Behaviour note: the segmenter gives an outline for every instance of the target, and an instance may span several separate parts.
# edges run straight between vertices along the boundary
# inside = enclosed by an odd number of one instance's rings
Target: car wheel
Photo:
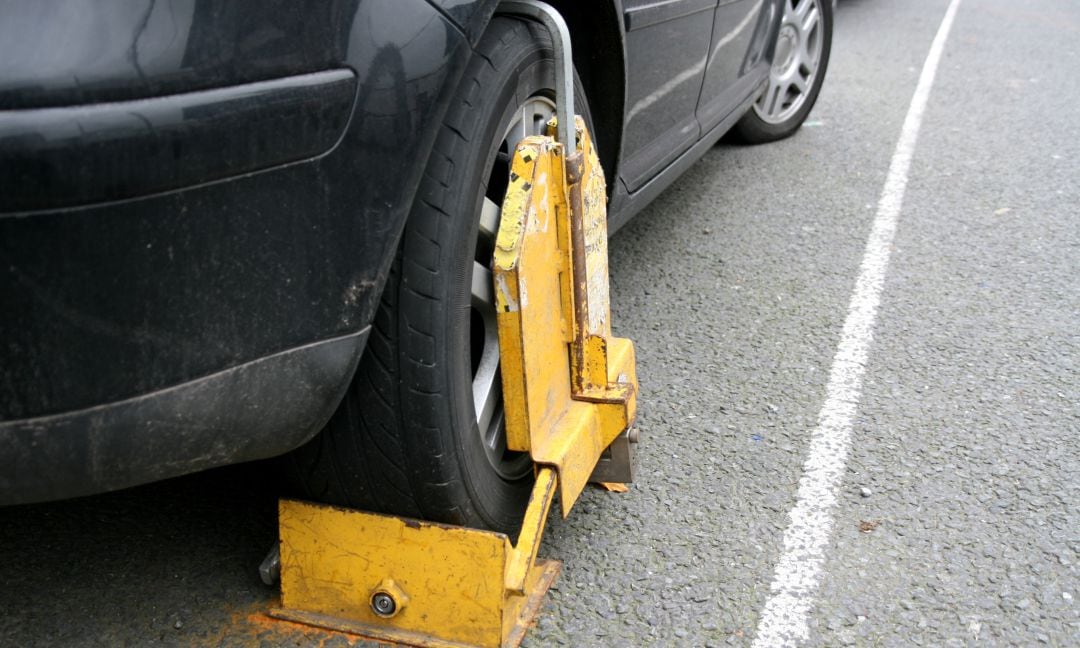
[[[833,23],[833,3],[829,0],[784,0],[784,12],[777,38],[773,61],[767,85],[758,99],[736,125],[733,131],[748,143],[762,143],[774,141],[790,136],[802,125],[816,101],[823,83],[828,64],[831,47]]]
[[[308,497],[352,507],[517,533],[534,480],[530,456],[507,450],[503,417],[498,342],[490,267],[501,204],[507,187],[511,155],[517,142],[527,135],[540,133],[554,113],[555,68],[550,38],[539,24],[496,16],[481,39],[450,106],[428,162],[355,380],[326,428],[308,445],[293,453],[293,467]],[[587,103],[578,85],[575,101],[576,110],[589,120]]]

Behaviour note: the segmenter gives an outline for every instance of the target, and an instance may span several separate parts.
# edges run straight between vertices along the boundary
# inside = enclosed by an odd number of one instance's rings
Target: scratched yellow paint
[[[441,647],[476,646],[491,648],[518,645],[543,595],[559,570],[558,563],[551,561],[535,562],[535,551],[543,525],[541,521],[525,544],[529,553],[519,558],[505,534],[444,525],[283,499],[279,505],[282,605],[270,613],[276,617],[410,645]],[[371,597],[391,580],[398,610],[390,619],[376,615],[372,610]],[[537,502],[544,518],[552,496],[547,493],[545,501]],[[512,579],[518,590],[505,588]]]
[[[493,260],[508,448],[529,452],[536,463],[556,466],[559,477],[560,500],[564,517],[577,500],[603,450],[632,423],[636,410],[637,385],[633,344],[628,340],[610,336],[610,307],[607,291],[606,198],[602,171],[588,131],[579,117],[577,121],[578,149],[568,158],[562,146],[548,137],[532,136],[520,142],[515,151]],[[573,255],[573,241],[584,243],[584,254]],[[575,275],[575,258],[586,266]],[[572,180],[567,167],[576,170]]]

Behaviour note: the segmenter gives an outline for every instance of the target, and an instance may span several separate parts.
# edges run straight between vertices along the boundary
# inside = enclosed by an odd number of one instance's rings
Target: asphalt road
[[[923,120],[885,282],[840,494],[810,625],[809,645],[1080,645],[1080,370],[1080,226],[1077,222],[1080,172],[1080,6],[1070,0],[962,0]],[[794,139],[761,148],[721,144],[611,241],[615,332],[636,340],[641,381],[639,479],[625,495],[588,490],[569,520],[552,519],[540,554],[563,560],[565,570],[526,646],[750,645],[761,618],[848,305],[889,164],[918,76],[947,4],[937,0],[841,0],[829,78],[811,119]],[[274,538],[274,485],[259,466],[242,466],[100,497],[0,511],[0,645],[346,645],[347,637],[269,625],[259,614],[275,594],[259,582],[254,569]]]

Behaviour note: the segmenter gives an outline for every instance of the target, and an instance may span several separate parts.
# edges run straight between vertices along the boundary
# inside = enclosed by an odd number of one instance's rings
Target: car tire
[[[501,393],[493,303],[485,303],[476,293],[491,290],[490,267],[494,238],[491,210],[500,205],[508,181],[510,154],[520,136],[538,132],[554,111],[555,68],[550,38],[539,24],[497,15],[482,36],[449,107],[429,158],[354,381],[328,425],[312,442],[292,453],[292,469],[307,497],[345,506],[517,534],[535,477],[528,454],[507,452],[501,420]],[[589,120],[584,94],[577,83],[576,110]],[[493,392],[477,392],[480,373]]]
[[[784,0],[784,11],[774,54],[774,60],[766,87],[747,113],[736,124],[732,131],[739,139],[752,144],[772,142],[791,136],[801,126],[814,106],[822,87],[829,61],[832,38],[834,3],[829,0]]]

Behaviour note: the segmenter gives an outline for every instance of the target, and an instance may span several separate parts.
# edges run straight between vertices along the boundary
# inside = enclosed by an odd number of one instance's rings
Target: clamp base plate
[[[401,644],[437,648],[456,647],[512,648],[518,646],[539,612],[544,596],[562,569],[559,561],[537,560],[529,567],[520,593],[505,588],[505,572],[514,550],[505,534],[350,510],[284,499],[279,507],[282,562],[282,606],[269,611],[273,617]],[[392,616],[377,616],[370,601],[389,575],[392,579],[396,611]]]

